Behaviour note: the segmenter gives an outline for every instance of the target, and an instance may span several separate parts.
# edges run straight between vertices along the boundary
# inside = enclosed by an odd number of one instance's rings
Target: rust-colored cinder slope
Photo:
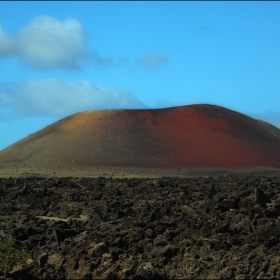
[[[33,134],[19,141],[0,152],[0,164],[11,165],[16,164],[20,165],[27,164],[31,166],[66,166],[70,164],[77,167],[88,166],[121,166],[156,167],[197,167],[201,166],[218,167],[265,166],[280,168],[280,130],[269,124],[228,109],[214,105],[200,104],[160,109],[116,110],[88,111],[75,114],[56,122]]]

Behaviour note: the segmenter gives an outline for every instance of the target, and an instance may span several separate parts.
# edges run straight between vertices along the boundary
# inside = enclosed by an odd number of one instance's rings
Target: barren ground
[[[263,166],[233,167],[193,167],[149,168],[113,166],[112,167],[100,166],[88,166],[90,167],[82,166],[81,167],[71,166],[62,167],[56,166],[57,167],[48,166],[44,168],[38,167],[32,167],[27,165],[7,167],[4,165],[0,165],[0,178],[19,177],[30,177],[34,176],[39,177],[80,177],[95,178],[99,177],[112,178],[150,178],[173,177],[177,177],[181,178],[192,177],[213,176],[213,177],[230,175],[245,176],[280,176],[280,169],[271,167]]]
[[[81,178],[76,177],[58,178],[0,178],[0,240],[10,240],[13,249],[25,252],[21,259],[7,258],[6,262],[0,259],[0,278],[57,279],[61,278],[76,279],[156,279],[234,279],[280,279],[280,177],[250,176],[231,176],[209,177],[205,176],[194,178],[116,178]]]

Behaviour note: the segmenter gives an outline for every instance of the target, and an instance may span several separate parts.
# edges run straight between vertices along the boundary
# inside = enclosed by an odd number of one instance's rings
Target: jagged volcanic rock
[[[0,245],[0,279],[280,279],[280,177],[253,177],[223,176],[215,178],[203,178],[119,179],[106,178],[14,178],[0,179],[0,240],[9,240],[11,248],[25,251],[21,258],[15,260],[15,254],[5,255]]]

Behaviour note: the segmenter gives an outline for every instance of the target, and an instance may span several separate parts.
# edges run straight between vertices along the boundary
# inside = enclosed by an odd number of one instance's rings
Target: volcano
[[[159,168],[167,168],[194,167],[206,166],[215,168],[228,167],[261,166],[280,168],[280,130],[267,122],[257,120],[245,115],[220,106],[205,104],[192,105],[157,109],[98,110],[81,112],[62,119],[23,139],[8,147],[0,152],[0,166],[34,166],[51,167],[55,170],[59,166],[74,166],[78,168],[100,166]]]

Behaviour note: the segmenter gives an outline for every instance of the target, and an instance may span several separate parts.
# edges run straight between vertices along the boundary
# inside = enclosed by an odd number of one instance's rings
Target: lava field
[[[280,279],[280,177],[255,177],[221,176],[219,177],[143,179],[79,178],[14,178],[0,179],[0,244],[9,244],[5,247],[0,247],[0,278],[45,279],[196,279]]]

